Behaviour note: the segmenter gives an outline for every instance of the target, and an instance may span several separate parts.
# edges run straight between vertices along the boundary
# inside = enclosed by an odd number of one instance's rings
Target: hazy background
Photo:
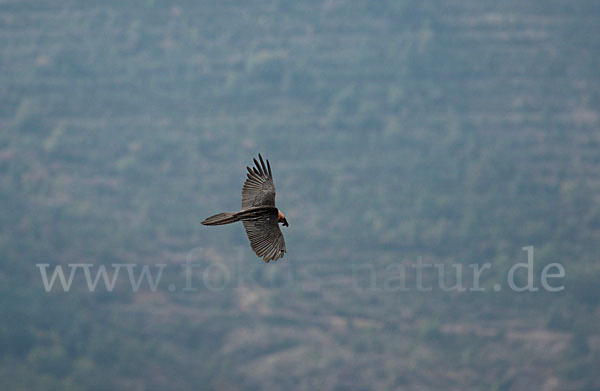
[[[600,3],[595,0],[540,0],[172,1],[49,1],[1,0],[0,11],[0,383],[5,390],[97,389],[174,390],[600,390],[600,192]],[[207,229],[199,222],[210,214],[239,208],[245,167],[258,152],[272,161],[279,205],[291,224],[284,230],[289,254],[268,266],[252,254],[241,225]],[[82,273],[76,274],[71,291],[45,292],[36,263],[148,264],[167,263],[158,291],[132,292],[127,276],[120,276],[114,292],[88,291]],[[391,265],[412,265],[420,258],[426,263],[493,264],[480,281],[486,292],[401,292],[386,288]],[[506,288],[506,270],[527,258],[522,246],[535,245],[535,282],[546,263],[561,262],[566,270],[563,292],[513,293]],[[205,269],[216,263],[232,272],[226,286],[216,273],[211,281],[224,289],[211,290],[202,284]],[[183,292],[182,264],[187,257],[202,266],[193,273],[198,292]],[[375,269],[376,285],[363,272],[353,281],[353,268],[363,265]],[[498,282],[506,289],[497,293],[490,288]],[[407,287],[414,288],[414,275],[407,275]]]

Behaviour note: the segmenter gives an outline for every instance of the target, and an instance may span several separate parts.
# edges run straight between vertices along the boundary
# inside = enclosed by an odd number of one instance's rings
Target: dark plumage
[[[242,209],[238,212],[226,212],[209,217],[201,223],[205,225],[222,225],[242,221],[252,248],[257,255],[267,262],[281,258],[286,252],[286,247],[283,235],[278,225],[279,222],[284,226],[289,226],[285,216],[275,206],[275,197],[276,193],[269,161],[264,162],[262,156],[258,154],[260,162],[254,159],[255,167],[247,167],[248,174],[242,190]]]

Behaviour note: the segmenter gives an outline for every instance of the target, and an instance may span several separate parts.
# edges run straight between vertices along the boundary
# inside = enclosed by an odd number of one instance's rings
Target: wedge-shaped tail
[[[201,222],[203,225],[207,225],[211,226],[216,225],[223,225],[233,223],[238,221],[241,219],[237,215],[237,213],[223,212],[225,213],[220,213],[207,218]]]

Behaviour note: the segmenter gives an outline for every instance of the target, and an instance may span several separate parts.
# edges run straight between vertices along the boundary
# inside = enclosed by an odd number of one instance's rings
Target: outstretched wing
[[[275,261],[283,256],[286,252],[286,247],[283,235],[278,225],[277,218],[277,210],[273,208],[266,211],[252,218],[242,220],[245,229],[253,251],[266,262],[273,260]]]
[[[255,167],[251,168],[247,167],[248,172],[247,177],[242,190],[242,210],[252,207],[261,206],[275,206],[275,198],[276,192],[272,176],[271,168],[268,159],[266,165],[264,162],[261,155],[259,154],[260,163],[254,158]]]

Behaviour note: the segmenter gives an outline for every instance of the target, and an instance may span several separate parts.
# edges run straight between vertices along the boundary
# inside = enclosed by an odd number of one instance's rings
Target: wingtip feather
[[[254,162],[256,166],[255,171],[257,170],[258,174],[262,176],[263,174],[262,170],[259,163],[256,159],[253,159]]]
[[[265,174],[263,175],[268,175],[268,172],[263,159],[260,153],[259,154],[259,159],[261,164],[262,172]]]

